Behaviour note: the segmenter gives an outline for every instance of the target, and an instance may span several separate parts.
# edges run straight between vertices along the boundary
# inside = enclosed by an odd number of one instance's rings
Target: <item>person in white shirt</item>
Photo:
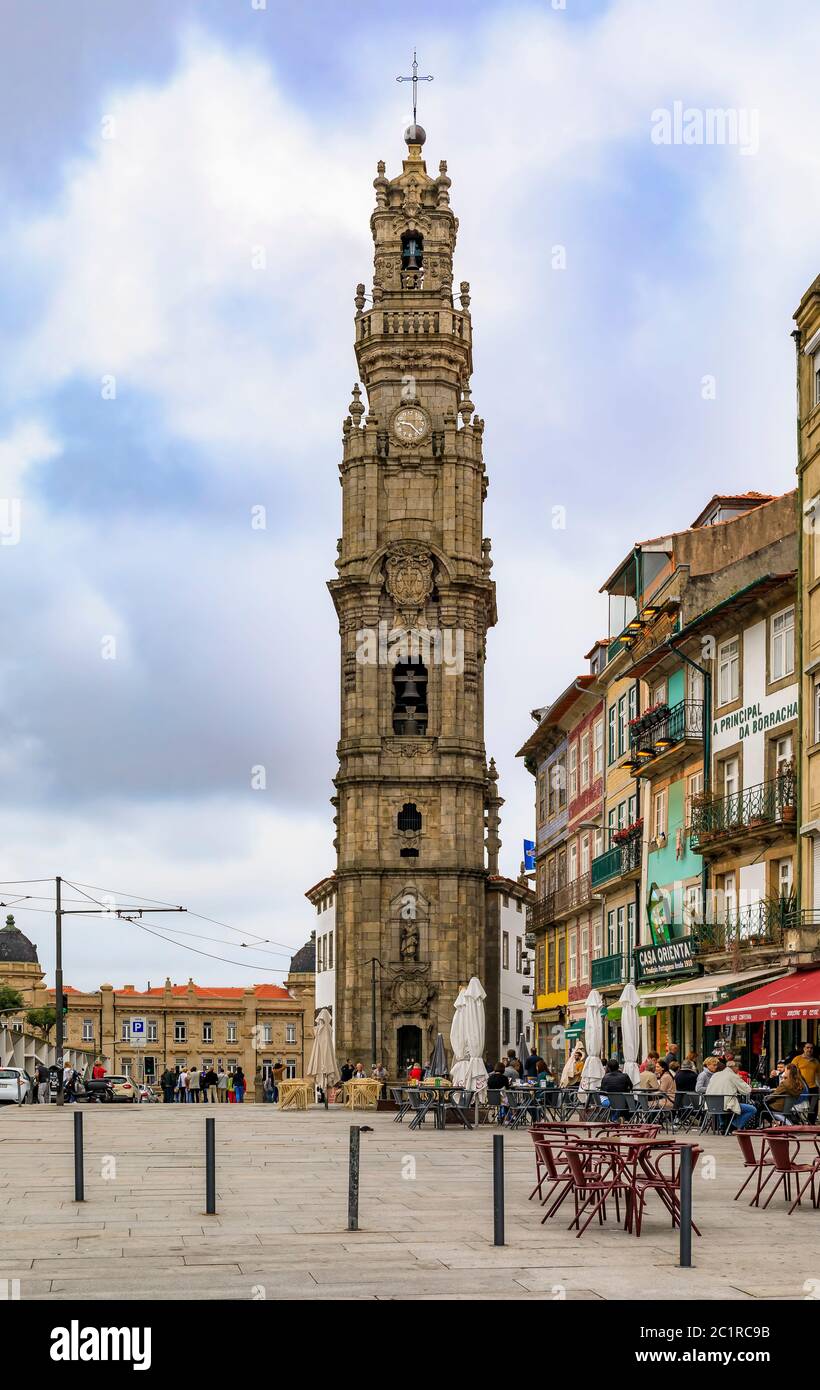
[[[187,1070],[183,1067],[179,1073],[177,1080],[176,1091],[176,1101],[183,1103],[187,1100]]]
[[[194,1065],[188,1073],[187,1080],[187,1101],[190,1103],[198,1103],[199,1099],[199,1069]]]

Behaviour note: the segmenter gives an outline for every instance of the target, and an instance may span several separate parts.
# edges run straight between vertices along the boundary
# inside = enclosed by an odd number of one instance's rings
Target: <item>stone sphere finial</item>
[[[423,146],[426,141],[426,132],[423,127],[415,123],[408,126],[404,132],[404,140],[409,145],[416,145]]]

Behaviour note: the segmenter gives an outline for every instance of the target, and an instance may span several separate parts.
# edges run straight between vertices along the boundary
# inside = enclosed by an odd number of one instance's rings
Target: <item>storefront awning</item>
[[[585,1019],[578,1019],[567,1026],[565,1030],[565,1037],[569,1039],[574,1039],[583,1035],[585,1030]]]
[[[692,1004],[713,1003],[723,990],[750,983],[758,984],[775,975],[782,973],[778,967],[741,972],[720,972],[687,980],[658,989],[638,990],[641,1004],[650,1002],[660,1008]]]
[[[705,1020],[707,1026],[753,1022],[783,1021],[820,1018],[820,969],[815,968],[790,973],[708,1011]]]

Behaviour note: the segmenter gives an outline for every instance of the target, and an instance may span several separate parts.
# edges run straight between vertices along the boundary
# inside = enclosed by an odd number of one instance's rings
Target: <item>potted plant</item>
[[[781,822],[793,823],[796,818],[796,792],[795,761],[793,757],[781,766],[777,776],[777,800]]]

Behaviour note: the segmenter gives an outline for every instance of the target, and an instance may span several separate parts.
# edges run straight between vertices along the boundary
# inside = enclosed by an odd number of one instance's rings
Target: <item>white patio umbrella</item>
[[[315,1019],[315,1034],[306,1073],[315,1078],[317,1084],[326,1093],[328,1086],[339,1078],[340,1071],[333,1042],[331,1018],[327,1009],[322,1008]]]
[[[484,1003],[486,992],[477,977],[472,977],[466,987],[460,991],[456,999],[451,1036],[454,1058],[451,1077],[454,1085],[477,1091],[486,1089],[487,1069],[483,1058],[485,1039],[485,1020]]]
[[[454,1003],[454,1013],[450,1031],[450,1043],[453,1055],[452,1078],[456,1076],[459,1068],[463,1069],[464,1064],[469,1060],[466,1039],[466,993],[463,987],[456,997]]]
[[[585,1000],[586,1013],[585,1034],[585,1045],[587,1054],[582,1073],[579,1089],[583,1091],[597,1088],[604,1073],[604,1066],[600,1055],[603,1043],[603,1025],[601,1015],[602,997],[597,990],[593,988]]]
[[[621,1026],[622,1048],[624,1056],[623,1070],[630,1078],[635,1087],[641,1078],[638,1063],[639,1037],[638,1006],[639,998],[634,983],[630,981],[626,984],[618,1001],[621,1008]]]

